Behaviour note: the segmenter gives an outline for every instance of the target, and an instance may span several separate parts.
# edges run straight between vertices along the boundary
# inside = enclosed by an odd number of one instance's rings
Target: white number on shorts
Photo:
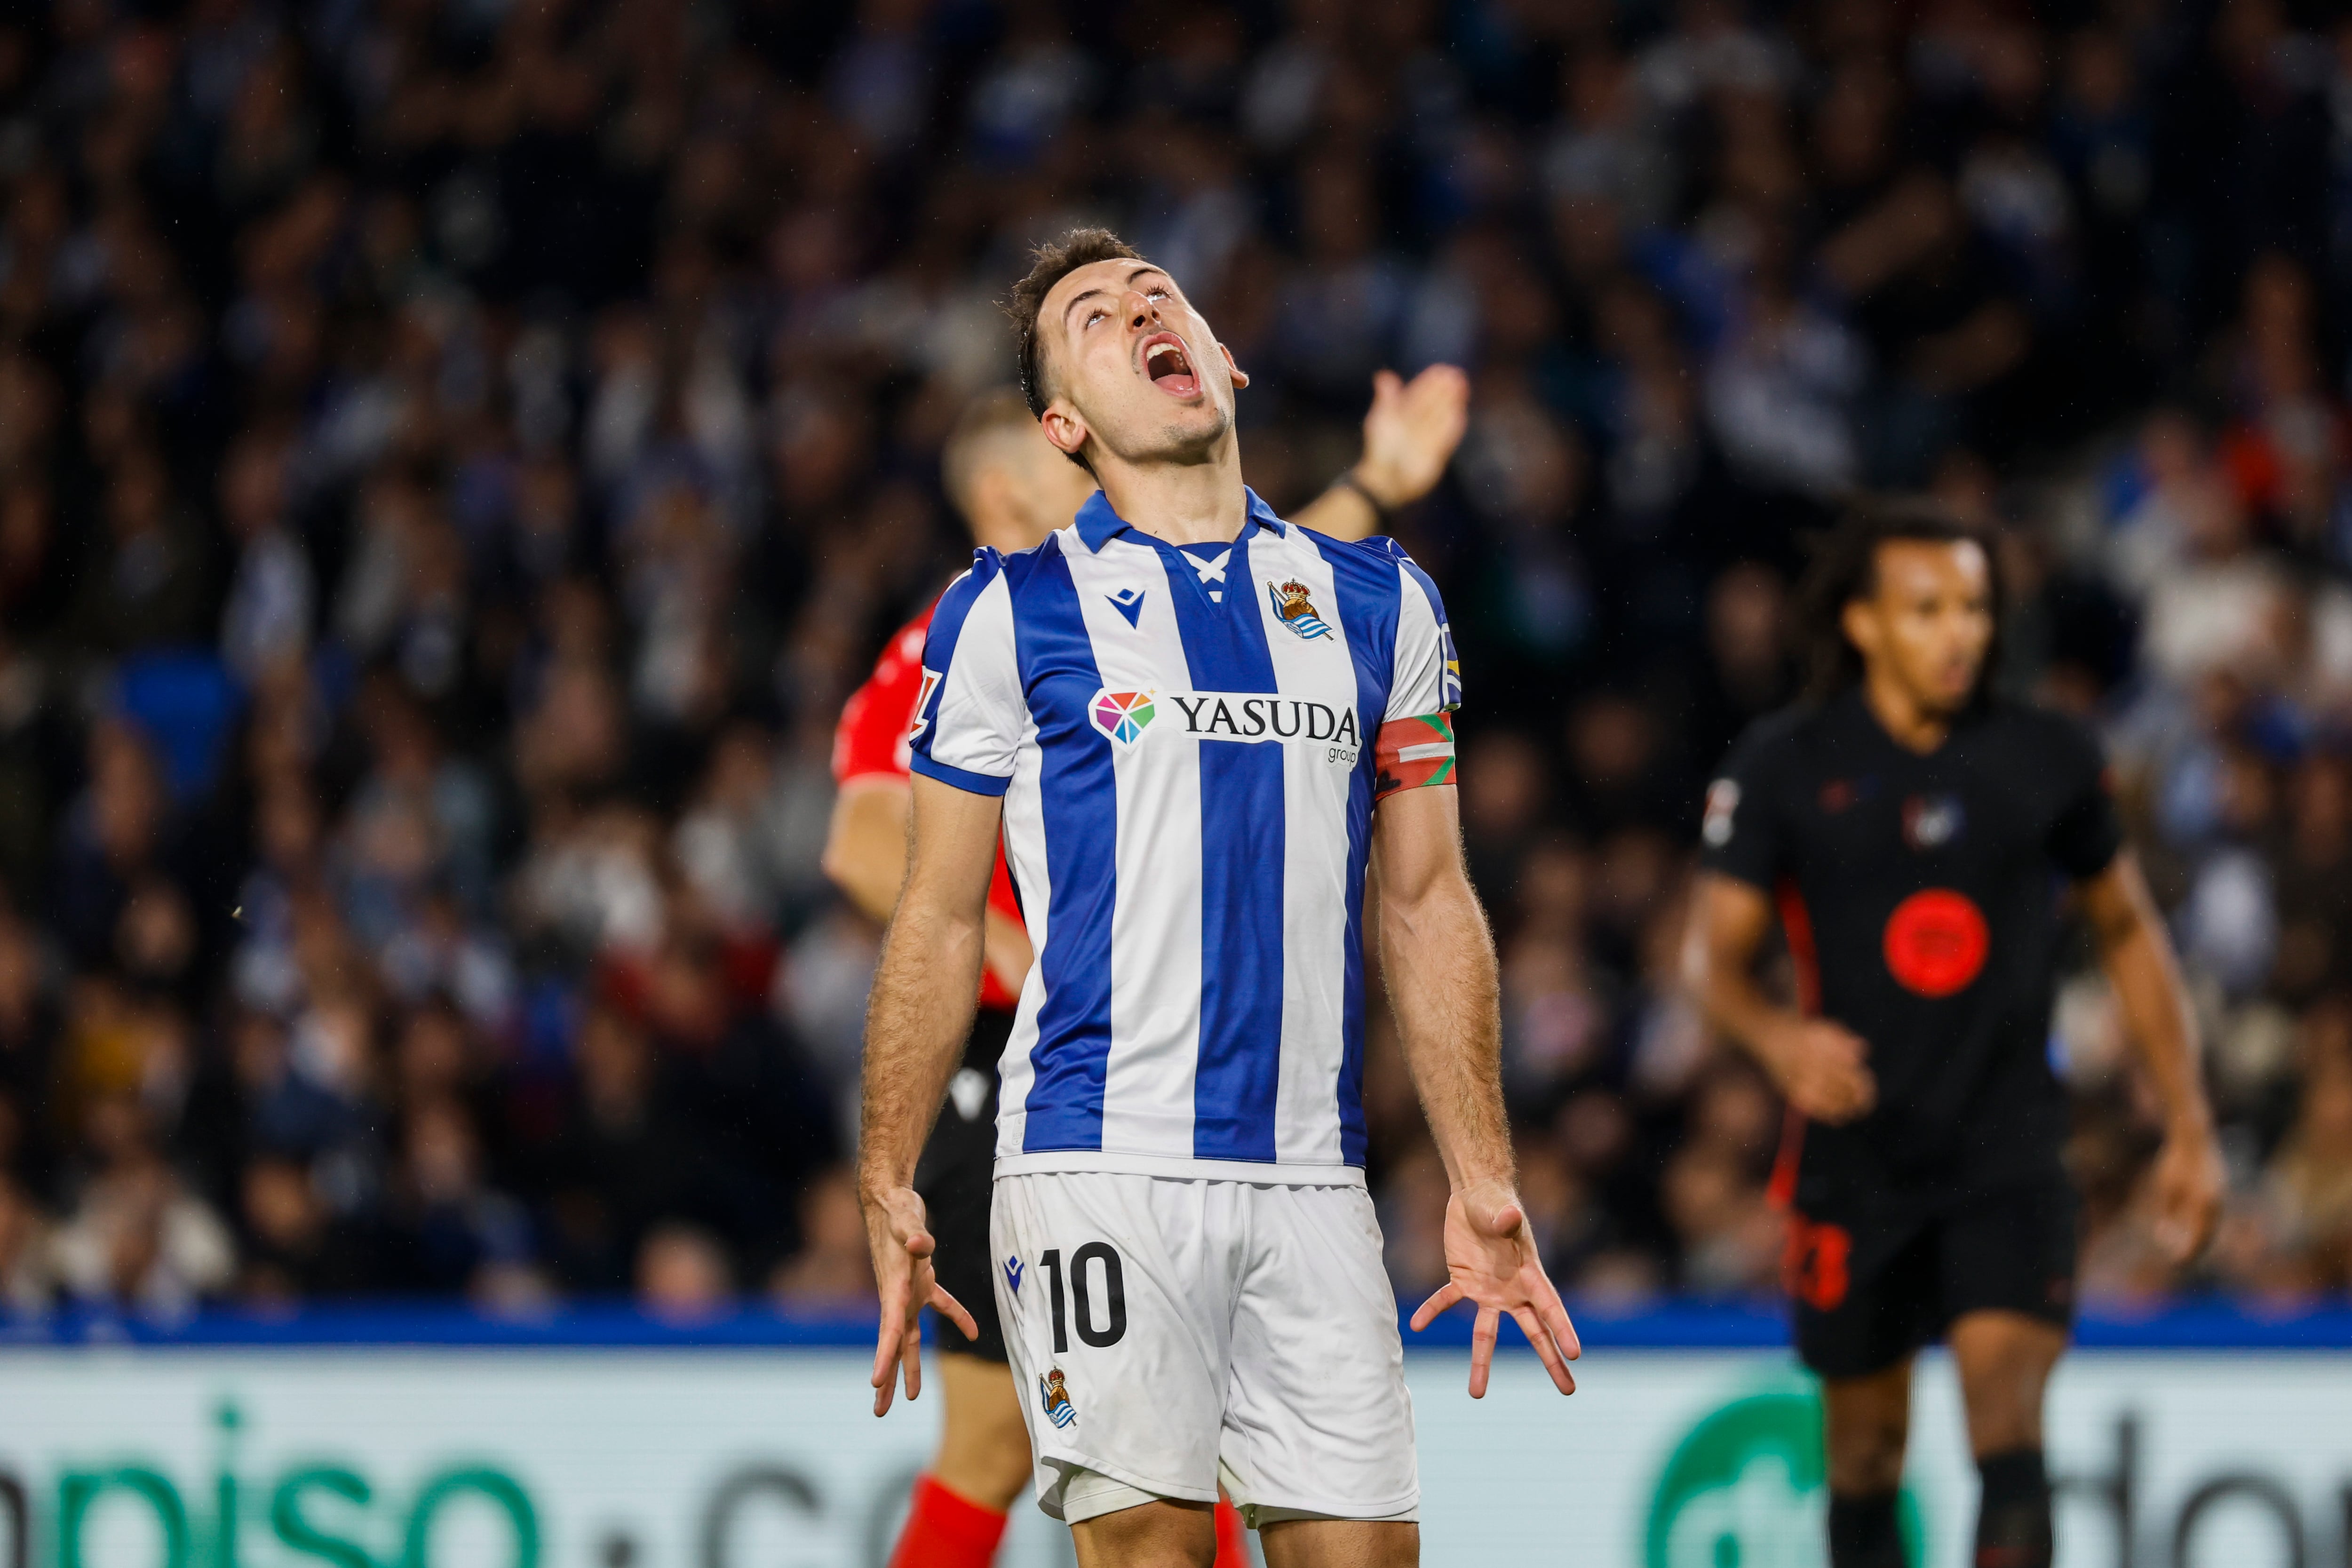
[[[1079,1247],[1072,1257],[1070,1287],[1076,1298],[1076,1325],[1079,1340],[1092,1348],[1108,1348],[1123,1339],[1128,1324],[1122,1263],[1114,1247],[1098,1240]],[[1039,1261],[1048,1276],[1055,1353],[1068,1352],[1063,1263],[1059,1248],[1045,1252]],[[1103,1267],[1108,1328],[1096,1328],[1087,1266],[1099,1260]]]

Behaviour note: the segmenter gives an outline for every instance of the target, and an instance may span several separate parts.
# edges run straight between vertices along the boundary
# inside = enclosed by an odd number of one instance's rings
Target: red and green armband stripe
[[[1401,790],[1455,782],[1455,745],[1450,713],[1443,712],[1384,723],[1376,740],[1374,796],[1376,800]]]

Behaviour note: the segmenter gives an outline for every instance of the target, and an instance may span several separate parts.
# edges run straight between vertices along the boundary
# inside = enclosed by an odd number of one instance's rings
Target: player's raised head
[[[967,521],[975,542],[1008,552],[1032,548],[1056,529],[1068,524],[1095,486],[1089,474],[1071,464],[1046,440],[1021,393],[1007,386],[977,395],[965,408],[941,450],[941,479],[949,498]]]
[[[1007,307],[1019,333],[1021,371],[1028,405],[1055,447],[1095,472],[1105,454],[1131,463],[1206,458],[1232,432],[1234,392],[1248,382],[1171,277],[1106,229],[1082,227],[1035,251],[1031,270],[1015,287]]]
[[[1813,692],[1823,697],[1860,681],[1889,685],[1926,712],[1956,715],[1984,698],[1994,664],[2001,606],[1996,560],[1990,541],[1972,525],[1933,503],[1873,500],[1853,507],[1815,563],[1802,595],[1813,640]]]

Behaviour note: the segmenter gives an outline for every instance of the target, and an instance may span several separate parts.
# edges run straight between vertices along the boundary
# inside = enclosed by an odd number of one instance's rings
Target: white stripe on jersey
[[[1024,921],[1034,953],[1043,953],[1050,936],[1049,919],[1053,887],[1045,849],[1044,801],[1039,784],[1044,758],[1036,743],[1037,723],[1025,709],[1016,765],[1003,800],[1003,834],[1007,864],[1021,896]],[[1038,1040],[1037,1013],[1045,999],[1044,965],[1034,961],[1022,988],[1013,1024],[1001,1061],[998,1123],[1000,1142],[1020,1148],[1025,1129],[1028,1095],[1035,1076],[1033,1054]]]

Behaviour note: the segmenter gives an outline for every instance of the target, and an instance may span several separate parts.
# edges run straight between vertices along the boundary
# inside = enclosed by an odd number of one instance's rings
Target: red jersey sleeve
[[[832,773],[837,785],[864,778],[909,778],[909,738],[916,707],[922,689],[922,656],[933,605],[908,624],[887,644],[868,678],[845,703],[834,737]],[[1023,923],[1022,912],[1000,841],[990,892],[990,907],[1016,924]],[[1000,984],[992,973],[982,973],[982,1005],[1008,1012],[1018,1005],[1018,994]]]
[[[908,740],[915,709],[921,689],[921,658],[931,612],[929,607],[891,638],[866,682],[847,700],[835,731],[831,768],[836,784],[875,775],[905,780],[909,774]]]

